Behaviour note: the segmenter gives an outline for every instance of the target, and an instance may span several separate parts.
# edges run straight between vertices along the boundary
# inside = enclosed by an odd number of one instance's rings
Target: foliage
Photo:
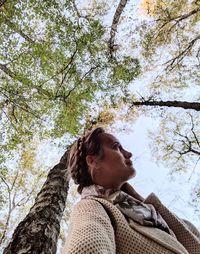
[[[122,94],[121,88],[127,86],[132,79],[139,74],[139,64],[137,60],[129,57],[124,59],[124,62],[110,62],[107,53],[107,44],[104,38],[105,29],[98,20],[81,15],[78,10],[73,1],[60,1],[59,3],[30,1],[7,1],[4,5],[0,13],[1,37],[0,49],[1,57],[0,69],[2,74],[1,79],[1,100],[2,120],[4,124],[4,133],[7,129],[6,142],[11,146],[15,146],[26,136],[30,138],[36,131],[43,135],[61,137],[64,133],[69,132],[73,135],[78,132],[81,126],[80,121],[87,113],[95,99],[98,91],[101,91],[102,96],[118,96]]]
[[[143,69],[147,75],[153,75],[148,88],[149,94],[154,98],[165,98],[173,100],[177,100],[199,101],[199,52],[200,41],[199,32],[200,12],[199,1],[177,1],[163,0],[149,1],[143,0],[141,6],[146,16],[146,20],[143,21],[139,29],[141,38],[142,48],[142,53],[145,60],[145,65]],[[151,140],[150,145],[155,160],[168,166],[172,172],[190,172],[190,176],[196,173],[199,166],[199,136],[200,132],[199,125],[199,117],[198,113],[192,111],[174,110],[164,110],[159,113],[154,111],[153,115],[156,117],[160,114],[160,125],[157,133],[152,131],[149,136]],[[198,191],[198,183],[196,186],[196,194]]]
[[[184,171],[186,172],[191,171],[190,174],[195,173],[191,169],[196,170],[199,165],[200,147],[198,143],[199,129],[198,127],[200,123],[196,113],[184,112],[179,111],[178,115],[172,114],[172,112],[166,112],[160,120],[159,133],[149,132],[151,142],[150,146],[154,148],[152,151],[156,158],[156,160],[165,164],[171,168],[171,172],[178,171]],[[153,144],[156,143],[156,146]]]
[[[169,92],[180,90],[180,94],[185,88],[196,88],[199,84],[199,76],[198,72],[199,62],[199,39],[200,41],[199,33],[200,9],[198,1],[190,1],[186,0],[182,1],[158,0],[153,2],[153,6],[148,12],[149,19],[143,22],[140,32],[142,37],[143,55],[148,61],[148,69],[157,69],[158,73],[157,77],[152,84],[151,88],[156,92],[162,92],[164,89]],[[148,10],[148,1],[143,0],[143,9]],[[198,99],[200,94],[196,94],[193,98]]]

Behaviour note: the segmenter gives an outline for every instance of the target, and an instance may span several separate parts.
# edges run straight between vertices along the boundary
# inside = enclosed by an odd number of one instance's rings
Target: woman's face
[[[119,142],[113,135],[106,133],[101,133],[100,136],[103,152],[103,158],[99,158],[99,156],[88,155],[86,158],[92,178],[94,183],[102,186],[106,188],[120,188],[126,181],[135,176],[136,172],[132,164],[131,158],[132,154],[124,149]]]

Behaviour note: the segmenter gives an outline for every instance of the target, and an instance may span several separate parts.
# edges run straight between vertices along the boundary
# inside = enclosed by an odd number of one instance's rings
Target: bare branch
[[[196,162],[191,173],[189,178],[188,179],[188,183],[190,181],[193,174],[200,159],[200,157],[199,157]]]
[[[194,38],[194,39],[190,41],[187,47],[176,56],[173,58],[164,63],[165,66],[167,63],[167,67],[164,69],[167,70],[169,69],[170,71],[173,70],[176,65],[180,63],[187,54],[192,48],[196,42],[197,41],[200,39],[200,35],[199,35]]]
[[[0,177],[1,179],[6,186],[9,193],[11,190],[11,189],[7,182],[6,181],[1,175]]]
[[[199,147],[200,147],[200,144],[195,132],[194,131],[194,125],[193,116],[189,113],[188,113],[190,116],[192,125],[191,130],[196,141]]]
[[[16,206],[22,206],[26,204],[27,204],[27,202],[31,199],[32,195],[34,192],[34,187],[31,191],[31,192],[28,193],[26,197],[22,197],[16,204]]]
[[[186,147],[187,145],[187,149],[182,151],[175,151],[178,152],[181,156],[188,153],[193,153],[199,155],[200,155],[200,151],[196,150],[197,149],[192,148],[192,142],[188,137],[187,135],[184,135],[175,131],[175,133],[179,136],[184,138],[186,140],[180,140]]]
[[[85,16],[81,14],[77,7],[76,2],[77,1],[73,0],[72,3],[75,11],[79,19],[82,18],[86,19],[89,23],[89,17],[90,16],[86,15]],[[78,24],[79,26],[79,21]]]
[[[17,171],[15,175],[14,179],[11,186],[11,191],[12,191],[15,185],[16,181],[18,177],[19,171]]]

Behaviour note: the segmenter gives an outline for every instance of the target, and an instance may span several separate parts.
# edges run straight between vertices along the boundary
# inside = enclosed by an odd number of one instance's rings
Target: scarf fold
[[[89,185],[91,186],[84,187],[82,191],[81,198],[82,199],[93,197],[96,197],[103,198],[109,201],[119,209],[126,218],[130,225],[130,220],[132,220],[137,223],[141,225],[151,227],[155,227],[164,231],[170,234],[170,230],[167,224],[162,217],[155,209],[155,207],[151,204],[147,204],[137,199],[118,189],[105,189],[104,187],[97,185]]]

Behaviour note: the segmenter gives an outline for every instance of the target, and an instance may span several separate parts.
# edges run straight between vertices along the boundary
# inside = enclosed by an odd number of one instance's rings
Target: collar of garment
[[[109,201],[119,209],[126,218],[128,222],[129,221],[132,220],[144,226],[155,227],[160,229],[170,234],[170,232],[169,228],[167,224],[152,204],[147,204],[131,196],[124,192],[119,189],[106,189],[102,186],[98,185],[89,185],[91,186],[84,187],[82,191],[81,198],[82,199],[86,199],[92,197],[96,197],[103,198]]]

